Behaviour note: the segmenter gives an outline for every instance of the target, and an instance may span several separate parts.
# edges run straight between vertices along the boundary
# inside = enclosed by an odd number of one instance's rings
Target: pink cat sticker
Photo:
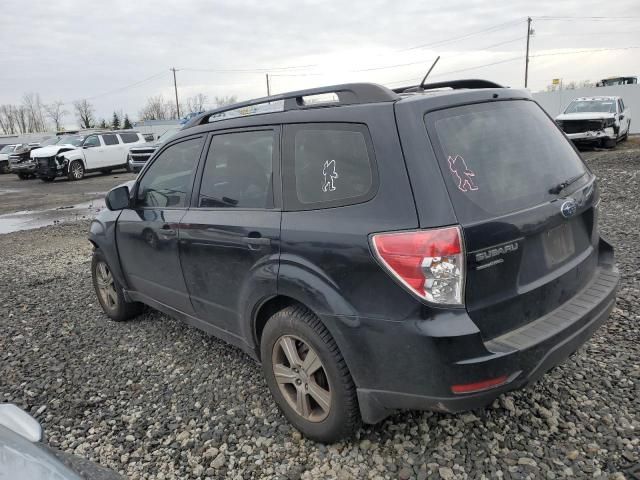
[[[459,155],[454,156],[456,157],[448,156],[448,162],[449,168],[455,181],[459,190],[463,192],[474,191],[478,190],[478,188],[473,181],[473,177],[475,177],[475,173],[467,167],[465,160]]]

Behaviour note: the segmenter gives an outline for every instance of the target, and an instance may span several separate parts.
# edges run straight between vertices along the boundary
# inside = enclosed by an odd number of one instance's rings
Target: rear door
[[[536,103],[528,100],[509,100],[488,102],[445,109],[426,114],[424,119],[457,219],[462,226],[467,259],[466,308],[486,338],[491,338],[535,319],[556,308],[573,296],[590,280],[596,267],[598,237],[594,205],[597,199],[594,179],[571,144]]]
[[[234,335],[242,333],[240,321],[257,302],[276,294],[280,247],[280,227],[281,221],[279,167],[280,158],[279,149],[280,127],[261,127],[214,134],[210,137],[206,162],[196,181],[197,188],[191,207],[180,223],[180,255],[185,280],[196,315],[211,324]]]
[[[99,158],[99,167],[111,167],[123,164],[124,150],[123,152],[124,147],[120,142],[118,136],[115,134],[105,134],[101,135],[104,146],[104,151]]]

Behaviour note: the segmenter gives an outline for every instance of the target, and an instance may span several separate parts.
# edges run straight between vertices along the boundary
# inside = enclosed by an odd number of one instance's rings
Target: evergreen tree
[[[102,119],[99,124],[99,128],[103,129],[107,129],[109,128],[105,120],[106,119]]]
[[[120,120],[116,112],[113,113],[112,128],[113,130],[117,130],[120,129]]]
[[[129,119],[127,114],[125,114],[124,118],[123,129],[132,129],[133,127]]]

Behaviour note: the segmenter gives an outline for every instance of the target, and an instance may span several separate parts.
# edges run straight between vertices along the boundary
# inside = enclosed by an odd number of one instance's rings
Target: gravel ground
[[[627,467],[640,463],[640,359],[640,288],[639,235],[640,148],[622,150],[585,153],[589,163],[600,179],[603,194],[601,229],[617,248],[617,259],[623,278],[618,303],[608,323],[574,356],[529,389],[502,396],[488,408],[456,416],[423,412],[401,413],[376,426],[363,428],[354,440],[326,447],[304,439],[286,423],[273,403],[257,365],[237,350],[162,314],[150,311],[134,321],[113,324],[102,313],[92,291],[89,269],[91,249],[86,239],[87,223],[61,225],[0,236],[0,399],[12,402],[32,413],[44,425],[50,445],[92,460],[132,478],[281,478],[285,479],[418,478],[624,478]]]

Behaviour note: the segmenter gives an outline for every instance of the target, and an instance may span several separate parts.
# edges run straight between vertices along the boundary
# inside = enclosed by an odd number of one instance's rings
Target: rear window
[[[285,126],[284,157],[286,163],[285,174],[285,199],[289,207],[296,209],[310,209],[334,207],[362,202],[371,198],[375,184],[375,170],[373,166],[373,151],[366,126],[356,124],[328,123],[320,124],[289,125]]]
[[[569,142],[537,104],[533,102],[520,100],[494,102],[458,107],[427,114],[425,118],[456,213],[462,222],[489,218],[530,207],[557,198],[557,194],[550,193],[550,189],[562,182],[586,173],[586,167]]]
[[[133,143],[138,141],[139,139],[138,134],[134,133],[120,133],[119,135],[123,143]]]

